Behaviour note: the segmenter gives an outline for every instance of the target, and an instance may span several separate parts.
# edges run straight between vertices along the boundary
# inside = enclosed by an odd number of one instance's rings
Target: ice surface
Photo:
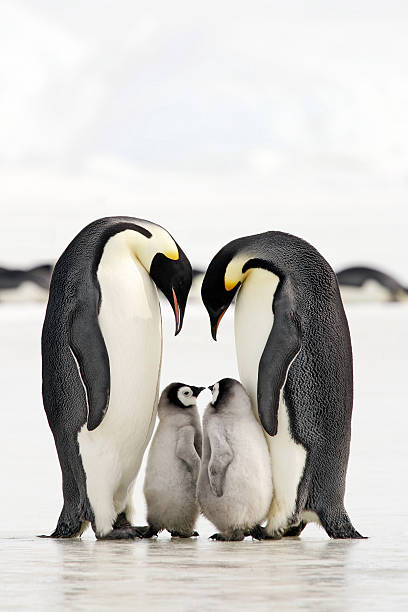
[[[115,542],[96,542],[91,531],[85,534],[82,541],[56,541],[35,538],[36,534],[50,533],[55,526],[61,506],[60,472],[52,437],[41,405],[40,336],[45,307],[38,305],[1,306],[0,311],[0,360],[2,376],[2,423],[0,437],[2,488],[0,512],[0,608],[6,610],[217,610],[295,610],[316,611],[408,610],[408,604],[408,522],[406,478],[407,460],[407,395],[406,391],[408,323],[408,307],[402,304],[376,306],[355,306],[348,311],[355,357],[355,409],[346,501],[346,505],[356,528],[370,539],[361,541],[330,541],[321,529],[309,525],[300,539],[265,542],[220,543],[207,541],[214,528],[204,518],[199,521],[200,538],[195,541],[171,541],[165,534],[155,541]],[[232,313],[227,313],[221,325],[217,344],[210,339],[208,320],[203,306],[196,304],[187,309],[184,331],[176,338],[172,336],[174,323],[169,308],[164,308],[164,353],[161,388],[174,379],[198,385],[207,385],[224,376],[236,376]],[[136,491],[138,522],[144,523],[143,468]],[[209,397],[207,392],[201,398],[201,411]]]

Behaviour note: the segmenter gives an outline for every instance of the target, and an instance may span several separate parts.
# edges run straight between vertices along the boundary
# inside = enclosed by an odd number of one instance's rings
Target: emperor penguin
[[[49,424],[53,434],[61,467],[64,503],[56,528],[51,537],[68,538],[80,536],[90,521],[97,538],[115,539],[132,538],[141,534],[132,524],[133,505],[132,496],[134,483],[155,422],[162,353],[162,323],[157,288],[162,291],[172,306],[176,322],[176,335],[181,331],[186,302],[192,279],[191,265],[181,248],[164,228],[150,221],[129,217],[119,216],[99,219],[89,224],[72,240],[55,265],[42,335],[42,349],[43,401]]]
[[[370,302],[396,302],[408,300],[408,290],[402,286],[400,282],[391,276],[377,269],[363,266],[358,266],[343,269],[337,272],[337,277],[342,298],[345,303]]]
[[[242,385],[236,380],[226,377],[209,388],[212,392],[212,402],[207,406],[203,419],[203,454],[197,490],[197,495],[202,513],[221,531],[210,537],[216,540],[238,541],[251,534],[266,517],[271,503],[272,493],[272,484],[271,469],[267,445],[262,428],[252,412],[250,400]]]
[[[157,535],[159,531],[168,530],[172,536],[185,538],[199,535],[193,530],[200,511],[196,497],[196,487],[201,461],[202,437],[200,421],[196,403],[198,394],[205,388],[178,383],[171,383],[162,392],[158,406],[159,423],[154,435],[149,451],[144,484],[144,491],[147,507],[147,520],[149,527],[143,537],[151,537]]]
[[[350,443],[353,396],[352,351],[349,330],[335,273],[316,249],[301,238],[276,230],[233,240],[221,249],[210,262],[202,286],[202,298],[210,317],[212,335],[215,340],[220,320],[236,294],[235,323],[235,341],[240,378],[250,396],[253,408],[267,435],[272,471],[273,497],[264,532],[264,537],[277,538],[285,535],[298,535],[309,521],[319,522],[331,538],[362,538],[354,528],[344,507],[345,482]]]

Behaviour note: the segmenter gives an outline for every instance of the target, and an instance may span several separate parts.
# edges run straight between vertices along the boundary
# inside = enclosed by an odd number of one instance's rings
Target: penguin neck
[[[263,351],[273,325],[274,318],[272,306],[275,292],[280,280],[278,276],[264,269],[256,268],[249,270],[243,284],[238,293],[235,311],[235,337],[238,366],[240,378],[250,397],[254,412],[257,414],[257,390],[258,368]]]
[[[119,266],[125,261],[131,259],[135,260],[147,271],[144,263],[138,257],[138,251],[142,251],[145,247],[146,243],[148,239],[139,232],[131,229],[126,229],[115,234],[108,239],[104,247],[99,265],[114,267]]]

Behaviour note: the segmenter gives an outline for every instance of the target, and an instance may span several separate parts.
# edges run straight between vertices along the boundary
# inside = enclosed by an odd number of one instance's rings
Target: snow
[[[91,531],[86,532],[82,541],[53,541],[35,538],[37,534],[50,533],[55,526],[61,506],[61,481],[56,452],[41,404],[40,337],[44,305],[7,305],[0,308],[1,359],[3,408],[0,436],[0,455],[3,471],[0,513],[0,570],[2,586],[0,605],[3,609],[58,610],[62,609],[85,610],[132,609],[138,605],[144,610],[191,610],[268,609],[273,606],[280,610],[406,610],[408,605],[406,540],[408,535],[408,521],[406,481],[407,450],[406,437],[406,349],[408,337],[408,307],[404,304],[352,306],[348,310],[355,360],[355,407],[346,499],[346,506],[356,528],[370,539],[359,541],[330,541],[322,530],[312,525],[308,526],[300,539],[267,542],[219,543],[208,541],[214,527],[202,517],[197,525],[201,536],[195,541],[171,541],[165,533],[156,541],[96,542]],[[208,385],[225,376],[237,376],[233,336],[233,315],[227,312],[219,329],[219,340],[215,343],[211,338],[206,312],[200,303],[188,305],[183,332],[174,338],[174,322],[170,308],[164,307],[164,354],[161,387],[175,380],[197,385]],[[143,465],[136,489],[137,523],[144,524]],[[207,390],[200,398],[201,413],[210,396]]]

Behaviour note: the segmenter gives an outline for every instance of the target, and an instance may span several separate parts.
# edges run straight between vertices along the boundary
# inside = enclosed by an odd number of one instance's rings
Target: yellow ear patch
[[[228,291],[230,291],[237,285],[239,281],[227,281],[225,278],[224,286],[225,284],[225,289]]]
[[[239,282],[243,282],[243,281],[247,273],[243,274],[242,269],[244,265],[249,258],[248,253],[242,253],[235,256],[229,263],[225,271],[224,278],[224,286],[227,291],[231,291]]]
[[[164,254],[166,257],[172,260],[178,260],[179,258],[179,253],[177,248],[174,249],[165,251]]]

